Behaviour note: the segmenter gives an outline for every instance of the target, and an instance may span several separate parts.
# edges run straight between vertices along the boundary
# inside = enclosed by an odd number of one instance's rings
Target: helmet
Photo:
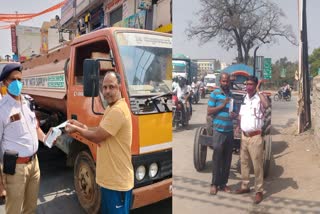
[[[187,81],[186,78],[182,77],[181,75],[178,80],[178,82],[181,87],[185,85],[186,81]]]

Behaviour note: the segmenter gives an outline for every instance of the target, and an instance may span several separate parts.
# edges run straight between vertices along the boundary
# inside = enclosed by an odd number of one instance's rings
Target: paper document
[[[229,113],[233,112],[234,99],[232,97],[229,102]]]
[[[64,128],[66,126],[67,122],[68,121],[66,121],[61,124],[57,126],[50,129],[46,136],[47,136],[45,142],[44,142],[46,146],[49,146],[47,147],[52,148],[54,141],[62,134],[62,130],[61,132],[60,128]]]

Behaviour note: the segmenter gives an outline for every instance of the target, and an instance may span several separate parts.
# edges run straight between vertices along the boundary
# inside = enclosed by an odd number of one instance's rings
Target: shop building
[[[68,0],[61,10],[61,19],[60,21],[61,29],[71,31],[76,36],[84,34],[101,28],[113,26],[136,28],[161,31],[164,32],[172,32],[172,0]]]

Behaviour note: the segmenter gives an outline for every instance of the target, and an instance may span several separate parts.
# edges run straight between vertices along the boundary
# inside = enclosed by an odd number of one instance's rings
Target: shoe
[[[232,192],[230,187],[226,186],[225,186],[221,188],[220,189],[220,190],[227,193],[231,193]]]
[[[263,199],[263,193],[261,192],[257,192],[255,196],[254,204],[255,202],[255,204],[259,204]]]
[[[6,197],[4,196],[0,196],[0,205],[4,205],[6,201]]]
[[[249,193],[250,191],[249,187],[248,189],[244,189],[240,188],[241,189],[237,189],[235,192],[235,194],[240,194]]]
[[[210,194],[212,195],[216,195],[218,191],[217,187],[214,185],[212,185],[210,189]]]

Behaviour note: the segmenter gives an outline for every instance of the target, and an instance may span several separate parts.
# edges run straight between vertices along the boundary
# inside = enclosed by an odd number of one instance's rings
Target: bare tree
[[[281,17],[286,17],[282,10],[274,3],[269,0],[200,0],[202,7],[202,9],[197,13],[199,17],[198,23],[190,22],[186,32],[189,39],[198,38],[201,45],[206,43],[214,39],[218,39],[220,46],[227,50],[236,48],[238,53],[237,59],[238,63],[243,63],[247,64],[250,56],[249,52],[252,48],[260,45],[264,43],[274,43],[277,41],[277,37],[283,37],[291,43],[295,45],[297,44],[296,39],[293,33],[290,25],[283,25],[280,21]]]

